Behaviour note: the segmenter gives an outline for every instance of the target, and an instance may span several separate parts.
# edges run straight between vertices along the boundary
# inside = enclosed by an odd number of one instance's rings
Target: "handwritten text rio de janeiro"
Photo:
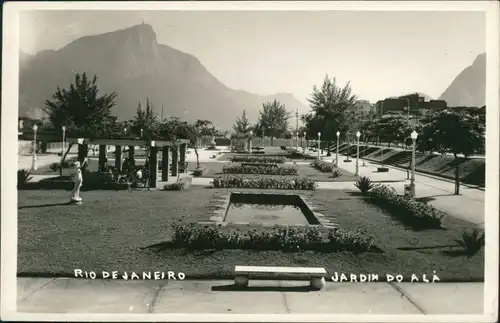
[[[74,269],[74,276],[78,278],[97,279],[95,278],[112,279],[135,280],[162,280],[166,279],[171,280],[185,280],[185,274],[181,272],[168,271],[140,272],[133,272],[105,271],[100,272],[92,271],[86,271],[79,269]]]
[[[383,275],[373,274],[348,274],[335,272],[331,277],[333,282],[375,282],[379,281],[394,282],[414,282],[433,283],[441,281],[434,270],[433,274],[428,276],[426,274],[420,275],[414,274],[406,277],[400,274],[387,274]]]

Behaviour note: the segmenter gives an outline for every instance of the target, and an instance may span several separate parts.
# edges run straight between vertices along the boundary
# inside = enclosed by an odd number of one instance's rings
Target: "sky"
[[[211,73],[227,86],[263,95],[269,95],[280,92],[291,93],[305,104],[315,85],[320,87],[326,74],[337,79],[341,86],[350,80],[353,92],[359,98],[375,102],[386,97],[419,92],[438,98],[462,70],[473,62],[476,56],[486,51],[485,27],[485,12],[349,11],[120,11],[76,11],[37,11],[23,12],[20,17],[20,51],[33,54],[45,49],[58,49],[83,36],[98,34],[129,27],[144,22],[153,26],[158,42],[196,56]]]

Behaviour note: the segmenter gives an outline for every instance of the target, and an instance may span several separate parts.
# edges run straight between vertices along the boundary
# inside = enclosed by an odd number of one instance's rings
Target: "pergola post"
[[[172,176],[177,176],[178,170],[178,161],[179,149],[179,145],[172,150]]]
[[[169,169],[169,146],[163,146],[162,149],[162,168],[161,166],[162,174],[162,181],[168,181],[168,179],[169,173],[168,175]]]
[[[99,169],[102,171],[104,171],[104,169],[106,162],[106,153],[107,153],[106,149],[106,145],[99,145]]]
[[[179,149],[180,147],[179,162],[179,171],[180,173],[184,173],[186,171],[185,168],[186,152],[186,148],[187,144],[185,143],[181,144],[180,143]]]
[[[130,147],[129,145],[129,150],[128,155],[129,163],[132,168],[135,167],[135,146],[131,145]]]
[[[158,178],[157,172],[158,168],[157,153],[158,152],[154,142],[152,142],[150,147],[149,164],[150,168],[149,173],[150,173],[149,180],[149,187],[152,188],[156,188],[157,184],[157,176]]]
[[[122,146],[118,145],[115,145],[115,167],[119,170],[121,171],[122,165]]]
[[[78,159],[81,165],[84,161],[88,153],[88,144],[85,144],[81,143],[83,144],[78,144]]]

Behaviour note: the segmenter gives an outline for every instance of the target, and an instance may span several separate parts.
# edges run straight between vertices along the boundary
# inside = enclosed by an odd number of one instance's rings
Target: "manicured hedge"
[[[223,228],[215,224],[209,225],[192,222],[179,222],[173,224],[173,243],[176,247],[198,249],[242,249],[265,250],[284,250],[289,251],[312,250],[324,252],[340,252],[344,251],[357,252],[375,251],[374,238],[358,230],[324,229],[320,230],[316,227],[293,227],[275,228],[271,230],[256,230],[243,232],[233,228]]]
[[[368,202],[369,201],[388,211],[396,218],[416,229],[441,229],[442,224],[445,213],[437,209],[430,205],[415,200],[411,198],[399,195],[394,188],[383,185],[377,185],[370,190]]]
[[[270,156],[235,156],[230,159],[234,162],[253,163],[285,163],[286,161],[286,157]]]
[[[312,166],[322,172],[326,172],[330,173],[333,171],[334,165],[333,163],[319,160],[315,159],[311,164]]]
[[[306,177],[282,178],[267,178],[269,177],[260,178],[246,177],[236,175],[232,176],[223,176],[214,178],[212,183],[215,188],[245,188],[268,189],[276,189],[299,190],[315,190],[317,186],[317,182]]]
[[[276,175],[297,175],[298,173],[297,168],[292,166],[284,166],[286,165],[276,167],[277,164],[249,165],[245,165],[232,164],[228,165],[225,165],[222,170],[224,174],[253,174]]]

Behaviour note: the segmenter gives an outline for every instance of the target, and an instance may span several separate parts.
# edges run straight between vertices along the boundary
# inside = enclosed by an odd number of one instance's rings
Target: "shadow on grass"
[[[59,203],[43,204],[35,205],[23,206],[19,206],[18,209],[23,209],[40,208],[46,207],[61,206],[70,205],[74,205],[73,203],[69,202],[65,202],[63,203]]]
[[[444,250],[440,252],[450,257],[454,257],[453,258],[466,256],[468,257],[466,258],[470,258],[473,256],[468,256],[464,250]]]
[[[254,292],[265,292],[263,291],[272,292],[309,292],[313,290],[308,286],[256,286],[240,287],[236,285],[232,284],[233,285],[226,285],[212,286],[210,291],[231,291]]]
[[[461,247],[458,245],[435,245],[433,246],[428,246],[412,247],[414,246],[408,247],[399,247],[396,249],[404,251],[425,250],[434,249],[446,248],[450,248]],[[448,251],[450,251],[449,249]]]
[[[148,250],[156,253],[167,252],[174,249],[181,251],[183,255],[189,254],[202,257],[209,256],[221,251],[228,250],[243,250],[253,252],[279,251],[285,254],[295,254],[307,251],[312,251],[318,253],[325,254],[345,252],[355,255],[368,254],[379,254],[384,253],[384,250],[375,245],[372,245],[369,251],[349,251],[335,250],[331,251],[321,250],[308,250],[300,249],[301,250],[290,249],[258,248],[259,247],[253,248],[245,247],[239,248],[203,249],[203,247],[195,248],[197,247],[189,248],[185,248],[178,245],[171,241],[165,241],[160,243],[138,248],[141,250]]]

